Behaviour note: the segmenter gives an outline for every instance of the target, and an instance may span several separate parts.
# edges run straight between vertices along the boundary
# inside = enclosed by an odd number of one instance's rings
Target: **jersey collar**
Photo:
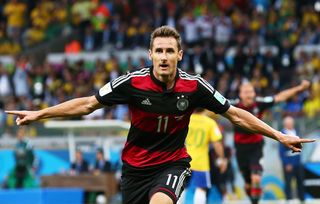
[[[178,67],[177,69],[175,79],[174,85],[171,89],[167,89],[167,87],[166,83],[162,82],[155,77],[153,73],[153,66],[151,66],[150,69],[150,75],[153,82],[159,86],[161,86],[164,92],[167,93],[173,92],[174,89],[178,78],[179,78]]]

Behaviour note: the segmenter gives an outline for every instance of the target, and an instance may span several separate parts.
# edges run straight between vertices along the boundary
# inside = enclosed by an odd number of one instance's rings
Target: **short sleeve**
[[[212,131],[211,129],[212,133],[210,135],[210,141],[215,142],[220,141],[222,139],[222,135],[220,130],[217,124],[213,119],[212,121],[212,125],[211,123]]]
[[[263,97],[256,97],[256,102],[257,102],[259,107],[261,110],[265,110],[272,107],[275,103],[274,101],[274,97],[272,96],[267,96]]]
[[[205,108],[218,114],[220,114],[224,113],[229,109],[230,105],[228,100],[221,94],[211,86],[208,82],[201,78],[199,78],[198,83],[198,103],[197,105],[203,108]]]
[[[95,95],[98,101],[102,104],[109,106],[116,104],[125,104],[129,103],[130,96],[129,92],[131,89],[130,81],[130,77],[127,77],[127,75],[123,76],[121,76],[111,82],[109,82],[106,84],[101,88],[99,90]]]

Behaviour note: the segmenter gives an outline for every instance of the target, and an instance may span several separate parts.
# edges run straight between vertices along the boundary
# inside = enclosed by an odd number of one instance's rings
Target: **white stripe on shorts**
[[[179,178],[178,184],[175,192],[176,197],[179,197],[180,193],[181,193],[183,184],[186,177],[189,176],[190,176],[191,172],[190,169],[187,169],[183,171]]]

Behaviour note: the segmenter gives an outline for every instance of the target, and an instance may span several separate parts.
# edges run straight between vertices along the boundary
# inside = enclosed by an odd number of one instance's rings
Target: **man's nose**
[[[164,52],[162,54],[161,52],[160,59],[163,60],[167,60],[167,54],[168,53]]]

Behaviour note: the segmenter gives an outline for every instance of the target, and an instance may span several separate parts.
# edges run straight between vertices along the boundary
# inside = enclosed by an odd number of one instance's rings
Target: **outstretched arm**
[[[99,103],[95,96],[90,96],[88,97],[78,98],[67,101],[57,105],[40,110],[36,111],[18,111],[14,110],[6,111],[5,112],[9,114],[13,114],[18,116],[16,120],[17,125],[26,125],[34,121],[35,121],[47,118],[62,117],[67,117],[85,115],[90,113],[99,108],[103,108],[103,105]]]
[[[292,97],[300,92],[301,92],[309,88],[310,84],[310,82],[306,80],[303,80],[299,85],[282,91],[275,95],[274,97],[275,103],[283,102]]]
[[[286,135],[274,129],[250,113],[242,109],[232,106],[231,105],[227,112],[224,113],[223,116],[230,120],[234,125],[239,126],[252,132],[264,135],[274,139],[280,142],[284,145],[289,148],[294,152],[301,152],[302,147],[302,143],[312,142],[316,141],[312,139],[300,139],[299,137],[292,135]]]

